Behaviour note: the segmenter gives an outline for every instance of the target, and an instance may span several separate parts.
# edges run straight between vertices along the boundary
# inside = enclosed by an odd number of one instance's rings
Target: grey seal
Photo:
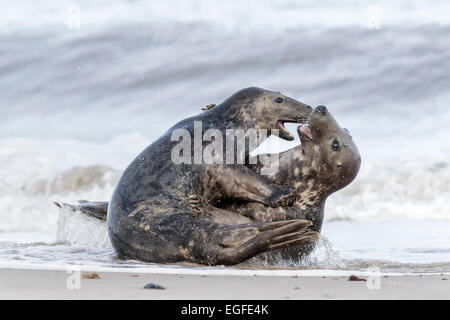
[[[325,106],[319,106],[314,110],[307,124],[300,125],[297,130],[302,144],[280,154],[279,155],[279,170],[268,176],[269,179],[279,185],[289,185],[294,187],[296,196],[292,206],[269,207],[259,203],[237,201],[221,203],[220,207],[248,217],[253,221],[267,222],[300,219],[307,219],[313,223],[312,230],[320,233],[323,221],[325,204],[329,196],[347,186],[357,177],[361,164],[361,157],[357,146],[348,130],[341,127]],[[295,259],[310,253],[315,244],[309,244],[302,247],[293,247],[283,250],[283,257]],[[251,167],[255,172],[259,172],[265,160],[270,158],[261,156],[258,164]]]
[[[261,252],[277,249],[287,245],[299,245],[317,239],[317,235],[307,228],[312,224],[305,219],[274,222],[253,222],[247,218],[239,217],[233,218],[234,214],[215,208],[218,202],[235,200],[256,202],[269,206],[286,205],[293,201],[295,191],[292,187],[278,185],[241,164],[205,164],[185,163],[173,164],[172,151],[179,141],[172,141],[172,133],[178,129],[187,130],[191,135],[195,136],[195,122],[201,122],[203,134],[208,129],[214,128],[225,136],[228,129],[243,130],[252,129],[268,131],[268,135],[274,130],[279,130],[279,137],[290,141],[295,138],[284,126],[285,122],[306,122],[312,111],[311,107],[274,91],[251,87],[239,91],[223,102],[196,116],[180,121],[138,155],[121,176],[108,207],[107,222],[110,239],[119,257],[159,263],[188,262],[210,265],[239,263]],[[192,144],[191,157],[195,157],[195,146]],[[203,148],[211,142],[203,141]]]

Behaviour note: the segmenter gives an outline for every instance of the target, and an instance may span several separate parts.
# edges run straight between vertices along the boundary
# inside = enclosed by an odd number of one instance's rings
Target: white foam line
[[[289,270],[239,269],[229,268],[219,269],[212,267],[206,267],[192,268],[180,266],[178,267],[142,267],[138,266],[126,267],[108,267],[88,265],[76,265],[72,264],[64,265],[38,265],[2,262],[0,262],[0,269],[10,269],[56,271],[66,271],[75,269],[86,272],[111,272],[141,274],[159,274],[217,276],[260,276],[283,277],[291,277],[295,276],[304,277],[344,277],[352,275],[361,276],[372,276],[375,274],[369,271],[349,270]],[[425,276],[450,275],[450,272],[420,273],[408,273],[380,272],[379,276]]]

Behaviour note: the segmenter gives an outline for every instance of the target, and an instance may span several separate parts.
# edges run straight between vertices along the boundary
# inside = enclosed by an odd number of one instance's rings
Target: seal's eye
[[[279,97],[275,99],[275,102],[280,103],[281,103],[283,102],[283,98]]]
[[[332,148],[334,151],[338,151],[340,146],[339,141],[335,140],[334,140],[332,144]]]

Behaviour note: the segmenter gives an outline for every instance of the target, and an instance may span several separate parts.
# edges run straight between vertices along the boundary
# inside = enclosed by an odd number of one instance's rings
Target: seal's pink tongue
[[[300,131],[308,137],[309,139],[313,140],[312,132],[311,131],[309,127],[310,126],[305,125],[301,125],[300,127]]]

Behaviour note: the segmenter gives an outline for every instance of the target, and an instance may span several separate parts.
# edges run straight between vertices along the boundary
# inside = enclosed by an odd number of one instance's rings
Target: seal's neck
[[[326,174],[321,174],[327,169],[319,157],[308,157],[303,151],[302,146],[298,146],[280,155],[279,168],[278,172],[270,178],[279,184],[293,186],[296,191],[296,205],[303,207],[316,207],[328,197],[333,191],[333,184],[329,183]]]

